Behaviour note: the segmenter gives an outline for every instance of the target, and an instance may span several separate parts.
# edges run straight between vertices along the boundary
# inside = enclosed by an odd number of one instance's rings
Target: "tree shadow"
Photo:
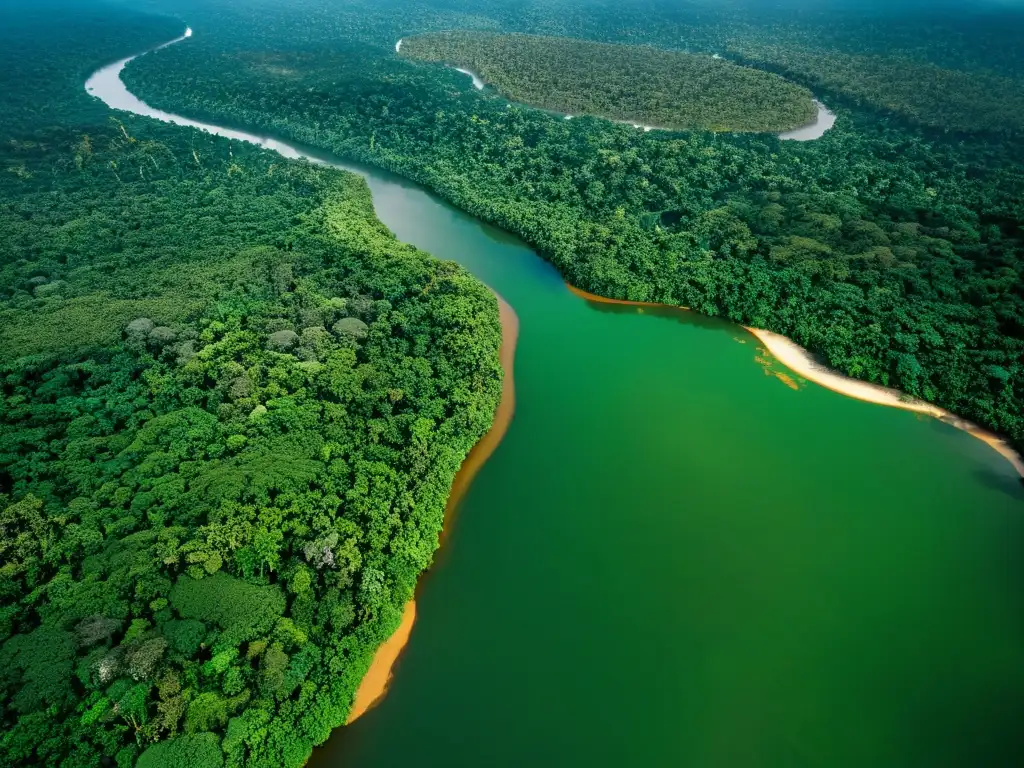
[[[974,475],[980,484],[988,488],[1005,494],[1019,501],[1024,502],[1024,478],[996,471],[985,466],[974,470]]]
[[[685,308],[657,305],[635,305],[604,302],[583,299],[593,311],[608,314],[633,315],[639,314],[668,319],[686,325],[703,329],[736,334],[747,334],[744,330],[735,323],[725,319],[712,317]]]

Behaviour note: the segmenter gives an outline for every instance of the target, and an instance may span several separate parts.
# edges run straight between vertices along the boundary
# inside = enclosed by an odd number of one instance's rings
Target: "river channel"
[[[386,698],[314,753],[313,766],[532,766],[618,766],[927,768],[1024,765],[1019,719],[1024,707],[1024,508],[1017,471],[987,445],[935,419],[851,399],[799,379],[760,350],[756,338],[735,325],[676,310],[595,303],[573,295],[553,268],[519,240],[473,219],[400,177],[319,157],[367,178],[379,218],[402,240],[461,264],[501,294],[519,313],[520,331],[515,367],[516,411],[507,435],[464,496],[440,560],[416,598],[418,617]],[[263,144],[294,158],[308,153],[287,144],[179,118],[151,109],[127,92],[119,77],[126,59],[96,72],[85,87],[110,106]]]

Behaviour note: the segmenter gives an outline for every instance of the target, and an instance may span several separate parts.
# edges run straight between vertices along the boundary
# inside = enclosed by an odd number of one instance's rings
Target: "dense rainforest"
[[[45,1],[6,15],[0,34],[4,78],[0,119],[0,765],[160,767],[299,766],[344,718],[377,646],[390,634],[436,546],[452,478],[467,452],[489,427],[501,386],[499,317],[494,295],[461,268],[398,242],[376,218],[364,180],[198,132],[112,112],[82,90],[91,68],[181,34],[181,22],[104,5]]]
[[[474,32],[447,32],[412,36],[403,40],[400,55],[414,59],[446,63],[471,69],[502,94],[515,101],[571,115],[587,114],[648,126],[689,130],[778,132],[809,124],[818,113],[810,92],[779,77],[748,67],[741,67],[711,56],[666,51],[652,47],[603,43],[542,36],[508,35]]]
[[[1019,87],[1024,68],[1017,52],[992,48],[1022,26],[1020,17],[1003,11],[969,16],[938,7],[925,24],[885,8],[763,14],[704,3],[565,3],[290,4],[285,11],[263,3],[171,5],[188,9],[198,34],[187,43],[131,64],[124,75],[133,91],[154,104],[183,114],[254,127],[398,172],[431,187],[463,209],[525,237],[576,286],[608,296],[677,304],[785,334],[849,375],[900,388],[1011,436],[1019,445],[1024,435],[1022,418],[1024,147],[1012,124],[997,125],[1007,106],[928,89],[934,107],[879,106],[854,94],[893,92],[904,60],[956,72],[955,80],[989,83],[993,67]],[[399,38],[451,28],[575,36],[704,52],[736,50],[741,41],[758,41],[767,53],[758,60],[800,84],[831,83],[821,94],[840,114],[836,126],[819,140],[799,144],[764,135],[643,131],[595,118],[564,119],[472,88],[464,76],[436,65],[409,62],[393,50]],[[787,68],[782,49],[800,51],[813,33],[837,56],[812,60],[823,72]],[[841,64],[847,55],[887,56],[887,65],[868,74]],[[919,124],[940,122],[954,112],[956,118],[940,130]]]
[[[500,391],[499,328],[495,297],[465,271],[397,242],[374,217],[367,187],[357,178],[196,132],[110,112],[81,89],[94,67],[196,29],[191,41],[134,61],[124,78],[147,101],[188,115],[257,128],[401,173],[533,243],[574,285],[610,296],[676,304],[787,334],[850,375],[899,387],[1023,440],[1024,149],[1019,123],[1024,56],[1014,43],[1024,28],[1010,12],[957,16],[938,6],[925,22],[887,10],[760,11],[735,4],[559,0],[407,3],[325,0],[151,0],[142,7],[43,0],[6,15],[0,38],[5,84],[0,106],[0,765],[298,766],[344,717],[374,650],[392,629],[435,547],[452,478],[466,452],[488,427]],[[597,42],[723,55],[811,88],[839,113],[838,125],[817,142],[794,143],[769,135],[639,130],[595,117],[563,118],[473,88],[457,72],[395,55],[397,39],[448,29],[574,37]],[[901,82],[910,74],[930,84],[913,92]]]
[[[809,47],[796,47],[755,39],[728,46],[726,51],[738,60],[784,72],[820,92],[836,94],[841,99],[944,131],[987,132],[1019,135],[1024,129],[1024,84],[1019,80],[984,70],[967,72],[901,56],[881,55],[861,55]]]

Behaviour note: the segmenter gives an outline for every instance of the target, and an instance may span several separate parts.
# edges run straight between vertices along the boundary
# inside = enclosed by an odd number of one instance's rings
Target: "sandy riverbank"
[[[817,362],[807,350],[782,335],[769,331],[746,327],[748,331],[758,338],[771,354],[784,365],[799,375],[831,390],[861,400],[929,415],[966,432],[972,436],[985,442],[1011,463],[1024,478],[1024,459],[1003,439],[991,432],[942,408],[927,402],[910,398],[900,391],[851,378]]]
[[[491,429],[470,451],[455,477],[445,512],[445,521],[440,539],[442,543],[454,510],[476,473],[497,447],[507,430],[514,411],[513,361],[518,334],[518,318],[510,305],[498,296],[499,312],[502,329],[502,340],[499,354],[504,373],[502,396],[495,413]],[[120,77],[121,70],[135,57],[128,57],[98,70],[86,81],[85,90],[111,107],[160,120],[197,128],[213,134],[247,142],[273,150],[290,159],[306,159],[322,165],[325,161],[308,158],[301,151],[287,143],[192,120],[150,108],[128,91]],[[347,722],[353,722],[385,694],[393,666],[407,642],[415,621],[415,601],[411,600],[405,607],[399,628],[378,650],[358,689]],[[191,28],[187,28],[182,36],[156,48],[163,48],[189,38],[192,34]],[[403,40],[399,40],[394,48],[399,52]],[[339,165],[342,170],[351,171]]]
[[[898,390],[854,379],[817,362],[808,351],[786,337],[770,331],[743,326],[743,328],[756,337],[773,357],[799,376],[841,394],[871,403],[908,410],[931,416],[964,431],[987,444],[1009,461],[1024,479],[1024,459],[1004,439],[984,428],[930,403],[908,397]],[[571,292],[589,301],[647,307],[671,307],[686,311],[688,308],[657,303],[612,299],[587,292],[566,283]]]
[[[645,302],[610,298],[591,293],[578,288],[566,282],[566,285],[573,294],[592,302],[624,305],[646,307],[666,307],[683,311],[689,311],[689,307],[669,305],[655,302]]]
[[[405,604],[400,625],[390,637],[378,648],[370,667],[360,684],[347,720],[346,725],[352,723],[372,707],[385,693],[392,674],[393,666],[407,643],[415,621],[416,613],[415,600],[411,600]]]
[[[470,451],[455,477],[446,506],[444,523],[439,539],[439,547],[443,545],[451,526],[458,505],[477,473],[497,448],[507,431],[513,417],[515,405],[514,372],[514,359],[519,327],[518,316],[506,301],[496,294],[499,306],[499,314],[502,327],[502,339],[499,355],[504,374],[501,398],[495,412],[491,428]],[[409,640],[416,618],[415,598],[406,603],[399,627],[377,651],[370,666],[357,691],[346,725],[352,723],[379,702],[386,694],[395,664]]]
[[[499,356],[504,373],[501,399],[495,412],[491,428],[470,451],[455,477],[445,511],[445,523],[440,536],[439,546],[443,545],[451,527],[457,507],[480,469],[490,457],[503,439],[513,418],[515,406],[514,359],[519,329],[519,321],[514,309],[497,294],[503,336]]]

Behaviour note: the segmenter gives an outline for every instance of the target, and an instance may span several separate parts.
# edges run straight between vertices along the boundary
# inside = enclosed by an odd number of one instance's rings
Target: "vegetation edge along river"
[[[897,390],[850,377],[821,365],[810,352],[784,336],[767,330],[747,328],[761,340],[775,357],[802,376],[845,395],[875,403],[927,414],[951,424],[988,444],[1008,460],[1024,479],[1024,459],[1006,440],[991,431],[938,406],[908,396]],[[781,136],[805,140],[818,138],[834,124],[835,117],[823,104],[815,100],[818,113],[815,122],[806,127],[784,131]],[[183,36],[158,47],[162,48],[186,39],[193,33],[188,27]],[[404,37],[395,42],[395,52],[399,54],[408,38]],[[266,145],[279,150],[283,142],[269,141]],[[465,70],[474,80],[474,86],[479,88],[477,74]],[[183,118],[175,118],[180,122],[191,122]],[[821,130],[805,131],[816,126]]]
[[[127,86],[156,106],[365,161],[364,177],[106,106],[81,88],[96,67],[179,36],[182,22],[92,0],[22,0],[0,30],[0,57],[11,82],[0,97],[0,607],[0,764],[169,768],[386,768],[403,765],[509,768],[638,765],[955,767],[1024,765],[1013,714],[1024,708],[1024,575],[1019,568],[1024,490],[1017,471],[969,435],[927,416],[857,401],[795,376],[734,322],[787,334],[842,372],[897,387],[1016,436],[1021,430],[934,390],[877,375],[887,342],[911,348],[915,316],[935,324],[919,343],[990,363],[988,389],[974,387],[949,355],[944,380],[982,394],[1004,380],[1000,402],[1013,412],[1020,357],[1001,358],[1020,325],[985,335],[984,316],[1019,317],[998,295],[1019,297],[1024,242],[1014,213],[1006,247],[944,208],[958,164],[937,163],[928,178],[935,204],[863,213],[873,191],[843,179],[856,166],[914,192],[913,161],[858,161],[857,143],[879,137],[869,112],[847,104],[828,139],[803,146],[764,136],[644,133],[603,119],[570,121],[475,91],[447,68],[402,63],[389,50],[404,29],[403,8],[366,8],[367,26],[348,23],[361,0],[204,0],[188,14],[201,35],[138,60],[123,73]],[[789,287],[776,292],[790,234],[834,248],[835,258],[799,263],[805,278],[853,274],[846,291],[887,295],[907,335],[865,311],[814,324]],[[515,420],[445,524],[458,469],[492,426],[502,391],[500,306],[491,288],[519,309]],[[382,645],[402,660],[380,708],[343,729],[373,661],[387,680]],[[937,242],[896,228],[919,213],[922,236],[947,236],[956,284],[907,243]],[[797,160],[827,163],[837,184],[794,188]],[[925,285],[941,286],[977,334],[921,300]],[[580,301],[554,267],[575,284],[610,297],[661,302],[674,308]],[[617,248],[651,284],[604,282]],[[395,152],[430,134],[419,164],[400,165]],[[338,12],[330,26],[300,23],[325,2]],[[733,210],[758,233],[752,270],[737,268],[752,243]],[[851,364],[836,351],[845,329],[863,354]],[[231,91],[240,110],[196,104]],[[718,304],[681,284],[704,277]],[[236,65],[242,61],[264,97],[254,99]],[[755,196],[771,179],[788,192],[774,198]],[[772,212],[779,215],[779,237],[762,238]],[[206,12],[231,4],[230,26]],[[864,256],[864,239],[892,245]],[[999,285],[969,279],[972,265]],[[401,649],[415,609],[415,640]]]
[[[445,518],[438,545],[438,551],[444,545],[459,504],[477,473],[501,442],[506,433],[514,415],[515,403],[514,368],[515,349],[518,336],[518,320],[514,309],[497,294],[503,339],[498,353],[504,373],[501,397],[494,414],[492,426],[471,450],[455,476],[445,511]],[[416,607],[414,598],[406,604],[400,625],[388,640],[381,646],[357,691],[347,722],[352,723],[376,704],[386,693],[395,665],[410,637],[416,619]],[[421,585],[428,574],[421,575]]]
[[[562,114],[582,114],[665,130],[710,130],[716,132],[787,132],[813,123],[817,110],[811,91],[778,75],[710,56],[643,46],[604,43],[561,37],[464,31],[419,33],[405,38],[398,53],[402,58],[447,64],[476,74],[509,100]]]
[[[499,357],[504,374],[501,396],[494,413],[491,427],[472,448],[455,475],[445,508],[445,518],[438,544],[440,549],[460,501],[472,482],[473,478],[501,442],[511,422],[515,409],[514,361],[519,322],[514,309],[496,292],[502,333]],[[194,32],[187,26],[182,35],[150,50],[117,61],[99,69],[87,79],[85,90],[114,109],[131,109],[134,104],[139,105],[135,113],[163,121],[185,125],[266,147],[293,158],[302,158],[317,164],[333,165],[344,170],[351,170],[349,166],[305,155],[285,143],[234,130],[228,130],[151,109],[127,91],[120,79],[120,73],[131,60],[146,53],[189,39]],[[356,693],[347,723],[354,722],[382,698],[386,691],[393,667],[409,639],[416,616],[415,597],[405,605],[399,626],[378,649]]]
[[[817,364],[808,352],[784,337],[755,329],[748,329],[764,342],[769,351],[784,364],[806,378],[843,394],[879,404],[914,410],[940,418],[949,413],[935,406],[920,407],[906,401],[896,392],[832,372]],[[141,101],[132,97],[143,108],[138,113],[259,144],[293,158],[306,158],[323,164],[323,159],[308,157],[286,142],[227,129],[150,109]],[[376,657],[374,675],[362,697],[361,711],[351,717],[350,721],[357,718],[385,693],[390,670],[410,632],[414,615],[414,608],[403,619],[399,634],[400,643],[398,648],[390,645]],[[986,442],[1011,462],[1024,477],[1024,463],[1016,452],[997,437],[965,420],[953,418],[949,423]],[[614,304],[669,307],[673,309],[687,309],[653,302],[637,302],[603,297],[569,286],[574,293],[588,300]],[[495,424],[500,430],[491,429],[498,436],[479,464],[484,461],[500,440],[512,415],[510,409],[501,421],[495,414]],[[135,56],[108,66],[89,79],[92,83],[104,70],[121,69]],[[863,388],[888,394],[877,399],[861,397],[857,394]],[[164,45],[182,41],[191,36],[191,27],[186,33]],[[503,319],[503,329],[508,318],[508,305],[501,301],[506,310]],[[502,354],[514,354],[514,340],[511,351],[506,352],[503,338]],[[467,486],[479,465],[475,466],[465,482]],[[115,108],[125,108],[124,104],[110,104]],[[336,164],[347,170],[351,166]],[[502,407],[507,399],[503,392]]]
[[[119,766],[189,765],[297,765],[345,719],[362,679],[434,555],[456,471],[492,424],[502,390],[500,304],[486,285],[462,267],[401,242],[377,219],[366,178],[310,163],[284,162],[276,152],[108,108],[82,90],[82,81],[109,58],[148,49],[181,33],[176,21],[103,5],[83,13],[70,0],[56,0],[64,15],[34,6],[16,11],[0,33],[3,69],[11,75],[0,120],[0,542],[0,764],[86,766],[115,760]]]
[[[984,442],[1011,463],[1024,481],[1024,458],[1003,438],[968,420],[930,403],[908,396],[900,391],[849,377],[822,364],[807,350],[781,334],[748,326],[740,326],[757,338],[774,358],[800,376],[819,385],[849,397],[871,403],[910,411],[930,416],[951,425]],[[608,298],[582,290],[567,282],[566,284],[573,293],[589,301],[629,306],[660,307],[689,312],[690,308],[657,303]]]
[[[785,140],[809,141],[820,138],[835,125],[836,115],[817,98],[811,97],[813,108],[797,122],[787,127],[775,128],[761,126],[746,129],[727,125],[708,125],[688,127],[673,127],[664,121],[649,125],[644,118],[639,123],[636,117],[606,116],[599,110],[580,108],[573,111],[563,104],[546,104],[541,100],[536,102],[523,96],[504,92],[499,86],[492,86],[512,102],[532,106],[543,111],[563,115],[566,120],[583,115],[601,117],[610,121],[649,131],[708,130],[715,132],[743,131],[761,133],[777,132],[778,138]],[[446,63],[455,71],[470,77],[474,88],[481,92],[488,84],[475,66],[470,64]],[[406,59],[427,61],[448,61],[444,56],[431,58],[417,57],[416,53],[402,53],[402,45],[407,39],[420,40],[427,35],[416,35],[409,38],[401,38],[395,44],[395,52]],[[739,69],[751,69],[739,64],[727,62],[719,56],[701,57],[685,53],[676,54],[696,59],[707,58],[719,66],[729,66]],[[624,46],[608,46],[612,48],[620,48]],[[778,78],[788,85],[788,81]]]
[[[247,31],[211,17],[194,45],[169,49],[133,64],[124,79],[152,104],[227,125],[250,126],[415,180],[460,208],[527,241],[575,284],[602,295],[691,306],[700,312],[785,334],[847,375],[893,387],[946,408],[1017,442],[1024,440],[1020,287],[1021,265],[1019,143],[982,136],[957,138],[929,133],[835,96],[841,118],[821,142],[781,142],[776,135],[642,132],[592,117],[569,120],[474,91],[460,76],[444,68],[408,65],[391,54],[395,40],[420,23],[369,9],[373,28],[325,45],[309,35],[267,38],[263,21]],[[621,36],[605,18],[602,33]],[[487,10],[503,24],[508,19],[488,5]],[[670,48],[680,42],[659,38],[659,45]]]

